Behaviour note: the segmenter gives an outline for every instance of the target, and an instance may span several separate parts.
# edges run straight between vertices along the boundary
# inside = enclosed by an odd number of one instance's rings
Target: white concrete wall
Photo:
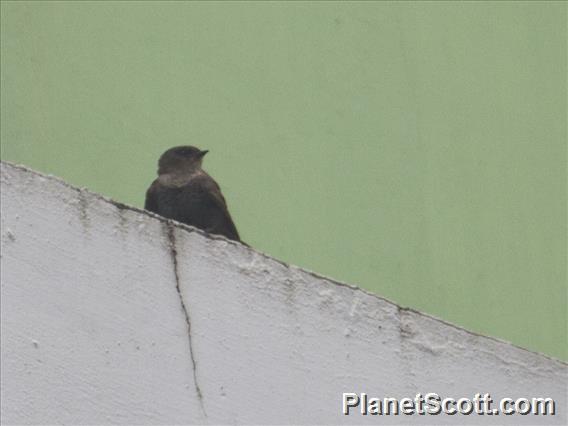
[[[364,424],[422,423],[439,424],[566,424],[567,364],[454,326],[394,304],[379,297],[280,262],[237,243],[209,236],[187,226],[169,223],[149,213],[115,203],[52,178],[2,162],[1,195],[2,242],[1,265],[1,411],[3,424]],[[342,414],[342,392],[365,392],[374,397],[414,397],[416,393],[436,392],[442,397],[471,397],[477,393],[490,393],[494,400],[504,397],[553,397],[556,401],[556,416],[363,416],[355,409],[349,417]]]

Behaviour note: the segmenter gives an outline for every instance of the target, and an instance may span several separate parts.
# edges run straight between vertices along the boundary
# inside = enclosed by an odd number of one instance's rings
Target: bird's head
[[[177,146],[169,149],[162,154],[158,163],[158,174],[163,174],[181,172],[191,172],[200,169],[204,155],[209,151],[207,150],[201,150],[192,146]]]

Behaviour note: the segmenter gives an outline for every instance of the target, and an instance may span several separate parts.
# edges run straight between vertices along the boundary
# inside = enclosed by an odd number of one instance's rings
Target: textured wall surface
[[[338,424],[429,422],[435,424],[473,423],[566,424],[566,363],[470,332],[354,288],[283,263],[234,242],[216,238],[70,186],[62,181],[2,162],[1,353],[2,424],[30,423],[103,424],[261,423]],[[515,416],[503,417],[400,416],[379,419],[354,412],[347,417],[342,414],[342,392],[367,393],[372,396],[414,397],[416,393],[436,392],[443,397],[471,397],[476,393],[490,393],[492,397],[553,397],[558,402],[556,417]]]

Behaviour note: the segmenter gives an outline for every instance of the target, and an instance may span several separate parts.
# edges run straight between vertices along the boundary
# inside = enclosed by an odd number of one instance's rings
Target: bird
[[[167,150],[160,156],[158,163],[158,178],[153,181],[146,193],[144,208],[163,217],[187,224],[203,230],[208,233],[222,235],[231,240],[241,242],[239,234],[228,210],[226,202],[216,181],[202,169],[203,158],[209,151],[187,145],[174,147]]]

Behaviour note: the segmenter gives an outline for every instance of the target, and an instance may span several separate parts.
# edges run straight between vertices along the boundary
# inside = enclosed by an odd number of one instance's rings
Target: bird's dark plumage
[[[179,146],[167,150],[160,158],[159,162],[158,177],[146,191],[145,209],[174,220],[196,227],[213,234],[219,234],[233,240],[240,241],[239,235],[227,208],[226,202],[217,183],[201,168],[202,158],[207,152],[191,146]]]

